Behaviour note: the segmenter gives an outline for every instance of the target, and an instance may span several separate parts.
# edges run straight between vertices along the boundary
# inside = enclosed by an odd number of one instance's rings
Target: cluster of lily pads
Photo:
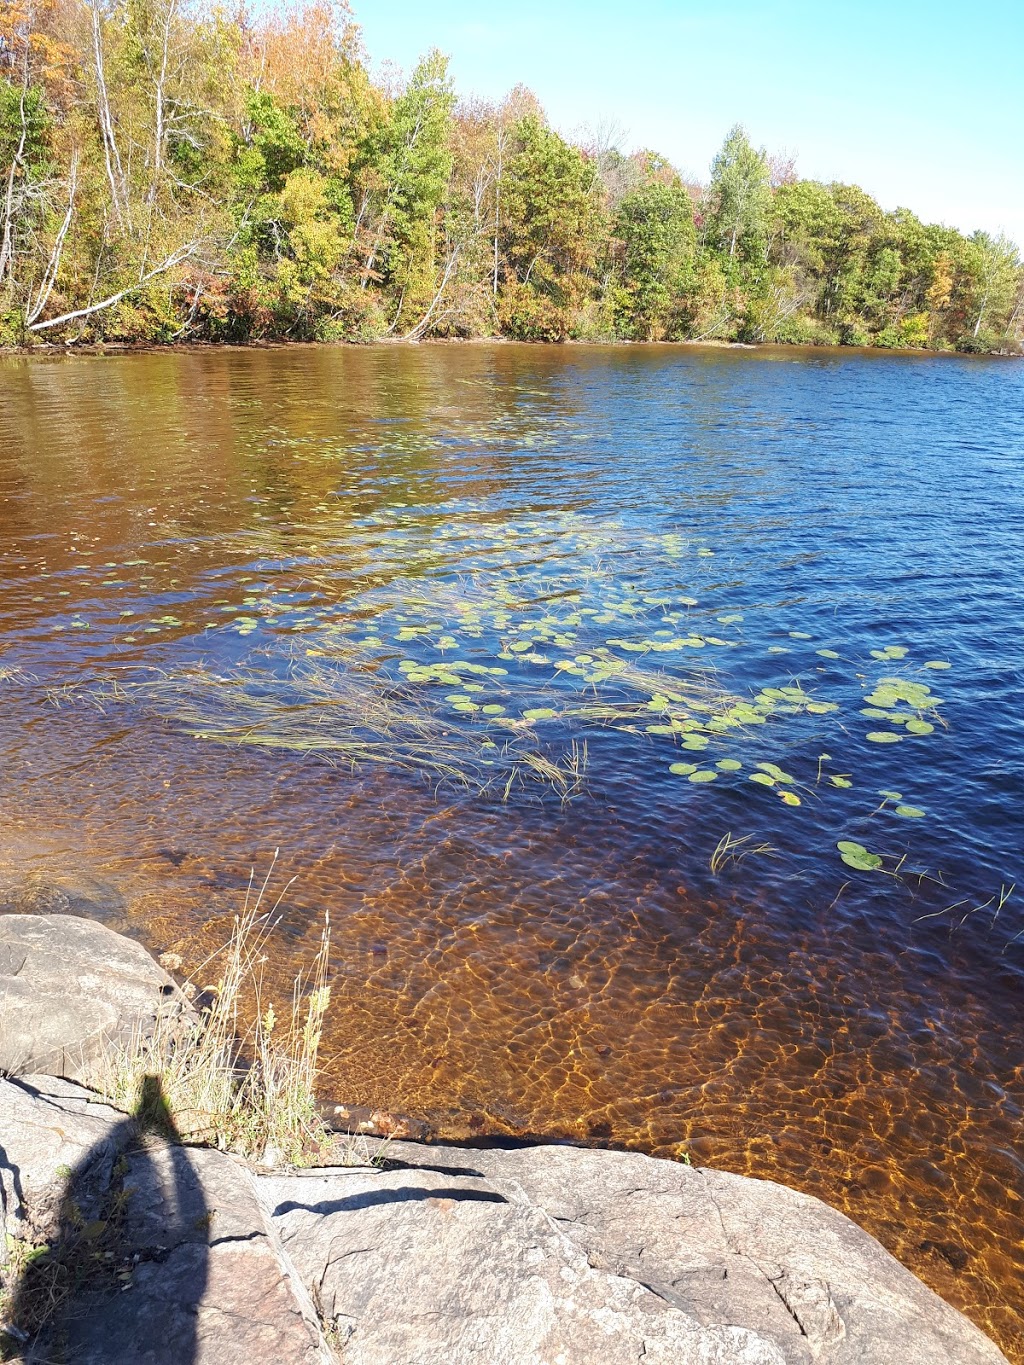
[[[804,630],[772,630],[772,643],[755,647],[742,612],[714,606],[725,597],[712,547],[676,532],[642,532],[619,521],[554,511],[509,518],[468,502],[426,509],[398,503],[319,531],[303,556],[282,557],[271,535],[246,531],[249,571],[236,577],[243,594],[202,606],[202,656],[117,685],[117,701],[135,698],[206,740],[317,752],[337,761],[390,763],[479,789],[537,777],[564,793],[580,789],[589,744],[601,731],[622,731],[661,754],[662,771],[699,789],[722,781],[771,794],[786,808],[855,783],[821,751],[813,777],[793,755],[834,732],[849,734],[861,713],[864,739],[876,746],[928,738],[938,727],[941,703],[923,678],[950,665],[935,658],[915,667],[906,646],[886,643],[859,659]],[[874,871],[878,855],[848,840],[838,852],[848,866]],[[245,659],[224,658],[216,643],[223,633],[245,640]],[[882,803],[901,817],[920,818],[924,811],[890,792]],[[183,617],[170,611],[153,621],[161,634],[184,628]],[[736,680],[765,673],[769,662],[772,682],[750,691]]]

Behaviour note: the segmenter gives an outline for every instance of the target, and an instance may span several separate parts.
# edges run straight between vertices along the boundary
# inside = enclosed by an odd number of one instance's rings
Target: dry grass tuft
[[[150,1037],[140,1033],[109,1054],[92,1080],[97,1089],[113,1104],[129,1113],[137,1110],[146,1076],[158,1076],[173,1122],[182,1139],[233,1151],[267,1166],[316,1164],[330,1150],[331,1161],[365,1161],[365,1153],[342,1150],[320,1115],[315,1095],[322,1028],[332,992],[328,980],[330,929],[326,914],[318,952],[310,966],[295,977],[289,1004],[280,1010],[269,997],[263,980],[270,938],[279,920],[280,897],[269,911],[262,910],[274,864],[256,893],[252,878],[242,914],[236,916],[229,942],[198,969],[205,972],[214,961],[220,965],[217,982],[203,993],[210,1001],[197,1018],[159,1021]]]

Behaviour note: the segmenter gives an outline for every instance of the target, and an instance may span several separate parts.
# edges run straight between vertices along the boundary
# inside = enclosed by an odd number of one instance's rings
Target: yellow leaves
[[[250,32],[248,58],[253,85],[273,95],[282,106],[294,112],[304,140],[338,152],[337,171],[349,163],[355,124],[363,122],[369,82],[363,67],[359,31],[345,0],[300,0],[277,11],[269,10]]]
[[[952,295],[954,279],[954,267],[952,259],[948,253],[942,253],[937,256],[933,266],[933,281],[926,294],[926,300],[929,310],[938,311],[947,306]]]
[[[279,196],[281,219],[290,229],[326,215],[330,209],[326,181],[316,171],[302,166],[288,175]]]
[[[295,261],[300,282],[306,286],[325,277],[335,270],[344,257],[348,244],[333,213],[326,180],[317,172],[305,166],[290,173],[278,197],[281,220],[289,229],[289,242]]]

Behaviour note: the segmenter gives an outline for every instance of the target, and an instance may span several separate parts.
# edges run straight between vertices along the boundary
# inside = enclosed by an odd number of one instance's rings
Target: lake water
[[[442,1136],[541,1135],[626,1145],[787,1182],[843,1209],[1024,1361],[1024,1162],[1021,1155],[1024,1013],[1024,366],[1006,361],[824,352],[484,346],[203,352],[0,361],[0,900],[86,910],[197,966],[224,936],[254,866],[281,898],[271,971],[283,983],[315,948],[325,908],[332,917],[336,978],[326,1040],[326,1094],[424,1116]]]

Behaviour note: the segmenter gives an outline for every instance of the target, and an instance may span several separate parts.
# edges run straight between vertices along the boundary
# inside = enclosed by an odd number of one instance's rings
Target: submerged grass
[[[711,872],[717,874],[730,862],[739,862],[753,854],[774,856],[778,851],[766,842],[753,843],[753,835],[734,837],[731,831],[722,836],[711,856],[710,863]]]

